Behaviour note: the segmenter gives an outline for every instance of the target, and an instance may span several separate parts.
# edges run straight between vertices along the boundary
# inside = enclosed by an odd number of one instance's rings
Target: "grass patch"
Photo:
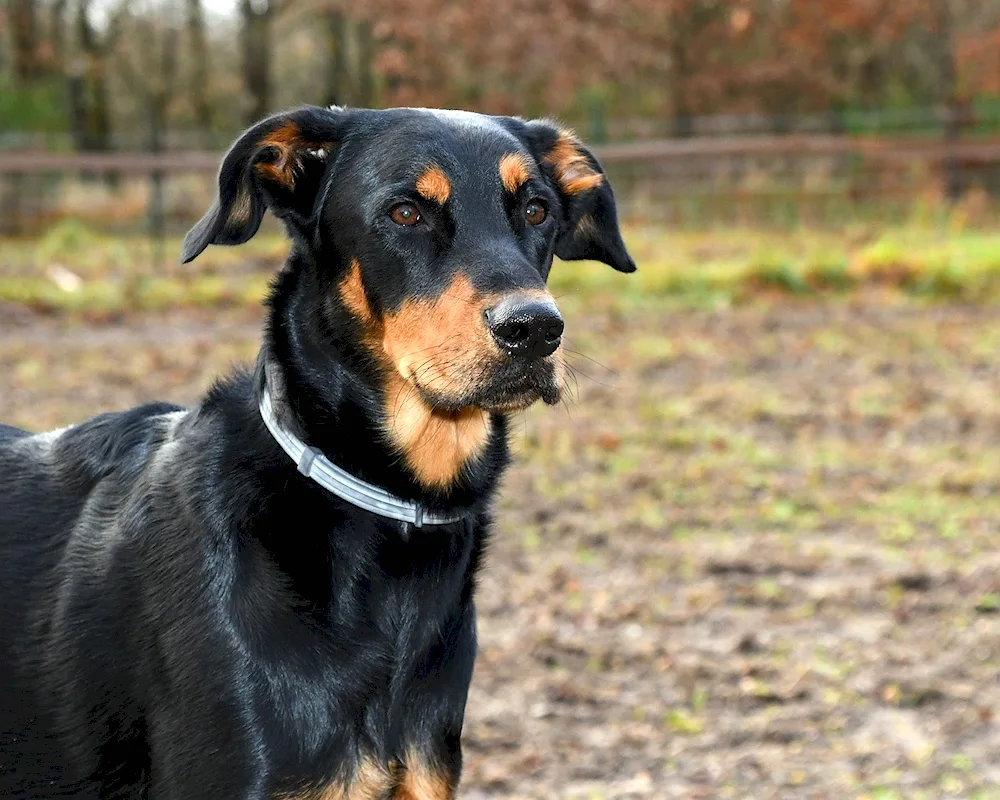
[[[625,309],[670,302],[693,307],[727,305],[774,295],[803,298],[874,290],[902,297],[988,302],[1000,298],[1000,234],[914,226],[880,231],[861,227],[837,232],[801,231],[791,234],[735,229],[696,233],[647,228],[628,228],[626,238],[640,269],[627,279],[598,263],[556,264],[550,282],[553,292],[568,304],[597,302]],[[79,223],[63,222],[40,239],[1,241],[0,300],[51,312],[124,311],[209,306],[257,305],[264,295],[268,279],[284,260],[289,245],[280,235],[261,235],[239,248],[211,247],[190,266],[177,263],[181,240],[172,238],[157,248],[145,238],[116,238],[98,234]]]

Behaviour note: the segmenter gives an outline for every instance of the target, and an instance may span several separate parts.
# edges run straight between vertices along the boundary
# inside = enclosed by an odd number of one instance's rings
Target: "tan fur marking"
[[[392,796],[393,800],[451,800],[456,796],[449,776],[434,768],[421,759],[415,758],[407,758],[406,768],[401,781]]]
[[[370,324],[372,320],[372,311],[368,302],[361,276],[360,262],[356,259],[352,259],[348,273],[339,285],[339,293],[342,301],[355,317],[365,324]]]
[[[302,166],[302,158],[304,150],[330,150],[334,145],[330,142],[310,142],[303,138],[299,126],[293,122],[287,122],[264,136],[258,143],[258,149],[271,148],[277,152],[273,161],[256,163],[255,168],[261,176],[283,184],[289,189],[294,189],[296,173]]]
[[[389,377],[386,396],[386,432],[421,485],[442,489],[452,484],[468,461],[482,451],[489,438],[491,423],[488,412],[475,407],[468,407],[455,412],[443,411],[429,405],[411,383],[396,375]]]
[[[379,318],[370,307],[362,282],[360,264],[355,258],[337,290],[342,303],[365,327],[364,342],[384,365],[384,431],[391,445],[397,450],[412,473],[423,486],[444,490],[458,478],[465,465],[484,450],[491,432],[490,412],[471,406],[452,411],[434,407],[425,395],[456,399],[472,395],[494,360],[503,357],[485,323],[484,312],[501,298],[478,293],[465,275],[459,274],[439,297],[406,301],[400,308]],[[554,355],[557,380],[563,385],[561,350]],[[524,295],[552,298],[546,290],[525,290]],[[512,411],[522,407],[516,404],[501,410]]]
[[[291,795],[284,795],[280,800],[382,800],[392,788],[394,783],[393,777],[388,769],[371,758],[364,758],[349,781],[332,783],[327,786]]]
[[[298,125],[292,122],[288,122],[270,132],[257,143],[259,148],[274,148],[277,152],[276,158],[270,162],[264,162],[256,164],[256,169],[258,173],[273,180],[284,184],[290,188],[294,188],[295,170],[299,162],[295,151],[302,146],[301,131]]]
[[[484,312],[496,300],[479,295],[465,275],[459,274],[440,296],[431,300],[405,301],[399,309],[384,319],[383,349],[404,378],[415,381],[426,390],[452,396],[464,394],[475,386],[479,376],[469,373],[468,367],[478,362],[484,357],[499,353],[485,325]]]
[[[447,201],[450,196],[452,188],[450,181],[442,169],[436,165],[427,169],[418,179],[416,183],[417,191],[425,198],[436,202],[442,205]]]
[[[566,385],[566,367],[564,351],[561,342],[552,356],[554,363],[554,381],[562,392]]]
[[[603,182],[603,176],[592,168],[582,152],[578,141],[570,130],[561,131],[553,148],[545,157],[545,161],[553,166],[556,179],[566,193],[573,194],[594,189]]]
[[[507,191],[512,193],[529,180],[531,172],[530,163],[524,155],[519,153],[508,153],[499,160],[499,173],[504,187]]]
[[[466,276],[460,274],[440,296],[432,300],[405,302],[399,310],[384,320],[383,349],[398,373],[389,378],[386,395],[386,427],[389,437],[419,481],[428,486],[443,489],[455,481],[466,462],[480,452],[487,443],[490,431],[489,413],[475,407],[449,412],[431,407],[415,387],[448,397],[462,396],[474,390],[479,379],[478,364],[498,352],[485,324],[484,311],[494,300],[477,294]]]

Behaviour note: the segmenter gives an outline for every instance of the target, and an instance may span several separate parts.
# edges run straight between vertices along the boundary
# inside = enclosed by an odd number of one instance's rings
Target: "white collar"
[[[444,514],[426,510],[422,504],[397,497],[382,489],[357,478],[334,464],[317,448],[309,446],[281,425],[274,411],[266,383],[262,390],[259,407],[264,424],[279,445],[297,465],[298,471],[335,495],[367,511],[414,525],[418,529],[425,524],[438,525],[453,523],[462,519],[464,514]]]

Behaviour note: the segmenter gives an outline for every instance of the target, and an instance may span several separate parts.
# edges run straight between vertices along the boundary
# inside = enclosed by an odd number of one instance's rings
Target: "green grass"
[[[626,230],[626,239],[640,269],[627,279],[598,263],[556,264],[550,282],[555,295],[600,303],[602,295],[619,308],[667,301],[685,306],[715,306],[771,296],[799,298],[877,291],[892,297],[988,302],[1000,298],[1000,233],[913,226],[883,230],[863,226],[836,232],[800,231],[792,234],[733,229],[695,233],[636,227]],[[0,241],[4,256],[0,270],[0,299],[47,311],[99,312],[258,304],[266,292],[267,281],[287,253],[288,243],[278,235],[261,235],[239,248],[209,248],[194,264],[178,265],[179,239],[168,240],[157,252],[145,238],[115,238],[97,234],[78,223],[61,223],[40,239]]]
[[[1000,297],[1000,233],[930,230],[914,227],[877,231],[862,228],[835,233],[802,231],[790,235],[744,230],[729,230],[695,233],[632,229],[625,235],[639,267],[639,273],[624,283],[599,264],[568,265],[554,269],[551,283],[554,292],[623,291],[638,300],[672,298],[687,304],[740,302],[767,295],[806,297],[824,294],[845,295],[870,288],[901,296],[988,301]]]

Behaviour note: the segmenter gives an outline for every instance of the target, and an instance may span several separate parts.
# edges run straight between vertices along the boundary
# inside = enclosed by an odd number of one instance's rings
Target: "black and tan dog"
[[[489,528],[489,504],[507,460],[506,415],[537,400],[556,403],[563,388],[562,320],[545,286],[553,258],[600,260],[625,273],[635,269],[618,231],[614,196],[597,161],[571,134],[548,122],[419,109],[367,110],[305,108],[270,118],[247,131],[227,154],[220,172],[218,201],[185,240],[184,259],[189,262],[210,244],[238,244],[254,235],[267,208],[283,220],[295,245],[270,294],[268,324],[256,370],[221,381],[190,411],[162,403],[104,415],[65,430],[38,435],[0,428],[0,795],[7,797],[143,798],[147,800],[444,800],[455,795],[461,765],[460,734],[476,648],[473,591]]]

